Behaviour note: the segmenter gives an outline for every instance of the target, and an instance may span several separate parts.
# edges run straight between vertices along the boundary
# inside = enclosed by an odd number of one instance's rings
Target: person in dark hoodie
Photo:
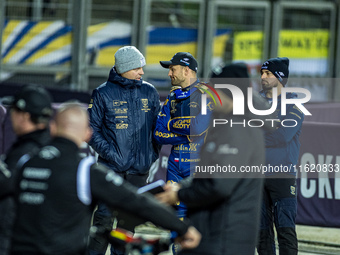
[[[9,149],[5,156],[4,161],[11,173],[15,172],[16,170],[19,159],[25,154],[41,147],[48,143],[50,139],[49,122],[53,114],[52,103],[52,98],[48,91],[43,88],[43,87],[31,85],[25,85],[15,95],[14,97],[7,97],[3,99],[2,104],[10,106],[10,117],[13,130],[17,137],[16,141],[14,143]],[[8,254],[10,245],[10,238],[13,221],[15,217],[14,206],[15,206],[12,197],[1,199],[0,204],[0,212],[1,218],[0,223],[0,254]]]
[[[158,194],[157,198],[162,202],[169,204],[174,204],[181,200],[188,208],[188,217],[202,235],[201,244],[196,248],[189,251],[182,250],[179,254],[231,255],[238,254],[243,255],[254,254],[257,240],[260,221],[261,197],[263,186],[262,174],[259,170],[261,165],[265,163],[265,148],[263,132],[263,128],[240,124],[231,125],[231,121],[235,123],[242,123],[252,119],[263,119],[274,116],[255,116],[246,108],[245,115],[233,115],[233,100],[237,100],[225,89],[219,89],[218,93],[222,102],[222,107],[218,103],[213,113],[213,119],[228,121],[223,125],[213,125],[201,150],[201,161],[195,170],[194,178],[185,180],[178,185],[165,185],[165,192]],[[223,72],[212,74],[211,84],[232,84],[238,87],[245,95],[250,84],[247,73],[246,66],[241,64],[232,64],[225,67]],[[268,109],[269,105],[257,92],[253,96],[254,107],[259,110]],[[273,129],[270,124],[264,122],[264,128]]]
[[[281,125],[273,132],[269,133],[265,133],[266,155],[266,165],[283,169],[281,172],[270,172],[266,174],[263,196],[263,204],[261,216],[261,223],[260,238],[258,248],[259,255],[275,254],[274,230],[273,227],[275,225],[279,247],[279,254],[290,255],[297,254],[298,250],[298,243],[295,228],[295,220],[297,212],[296,175],[293,167],[298,163],[298,159],[300,146],[299,137],[304,115],[295,105],[287,104],[286,109],[286,116],[281,113],[281,94],[282,88],[287,84],[289,73],[289,58],[273,58],[265,61],[261,68],[261,73],[262,89],[261,94],[269,103],[273,103],[273,98],[277,96],[277,108],[278,118],[281,122],[285,121],[286,125],[290,125],[292,127],[285,127]],[[290,99],[297,98],[297,94],[293,93],[287,93],[285,98]],[[275,96],[274,88],[278,88]],[[285,169],[291,170],[288,173]]]
[[[137,194],[137,188],[126,182],[114,172],[101,164],[95,164],[94,156],[80,157],[80,145],[91,136],[88,114],[81,104],[75,103],[65,103],[60,106],[51,125],[52,141],[36,152],[29,152],[20,158],[20,164],[16,172],[11,176],[6,175],[7,171],[0,162],[0,197],[10,195],[14,196],[16,203],[16,217],[14,223],[11,250],[10,255],[84,255],[86,247],[92,213],[97,201],[103,201],[111,207],[117,207],[129,212],[145,220],[149,220],[158,226],[175,231],[178,235],[177,241],[185,248],[192,248],[197,246],[200,240],[200,235],[195,228],[188,223],[179,220],[173,209],[160,204],[149,194]]]
[[[145,185],[147,179],[150,166],[158,157],[159,153],[159,146],[153,141],[153,132],[158,114],[160,110],[160,105],[159,94],[153,85],[142,80],[143,70],[145,63],[145,59],[141,52],[133,46],[126,46],[119,49],[115,54],[115,66],[111,69],[108,80],[93,91],[88,110],[90,118],[90,124],[93,130],[93,134],[88,144],[98,153],[98,162],[103,164],[113,170],[125,180],[135,186],[140,187]],[[99,203],[98,208],[95,212],[93,222],[94,226],[105,226],[108,228],[112,227],[112,214],[105,204]],[[101,254],[105,254],[108,243],[106,238],[98,236],[90,238],[89,247],[89,251],[90,255]],[[123,227],[132,231],[134,227],[133,224],[127,226],[128,220]],[[112,247],[111,246],[111,254],[122,254]]]

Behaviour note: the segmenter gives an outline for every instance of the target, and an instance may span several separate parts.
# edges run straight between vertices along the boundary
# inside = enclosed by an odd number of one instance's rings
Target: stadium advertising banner
[[[316,30],[281,30],[279,36],[278,57],[288,57],[290,60],[290,73],[298,75],[324,75],[327,71],[327,63],[329,47],[329,30],[314,29]],[[263,31],[243,31],[234,33],[233,61],[240,62],[245,62],[253,68],[262,64],[263,40]]]
[[[340,227],[339,209],[340,207],[340,145],[338,142],[339,136],[340,124],[328,124],[312,122],[304,122],[302,128],[300,139],[301,144],[299,164],[302,168],[298,172],[298,207],[297,224],[331,227]]]
[[[38,22],[18,20],[5,20],[2,41],[3,45],[2,54],[2,60],[4,64],[41,65],[66,65],[71,63],[72,27],[63,21],[42,21]],[[314,29],[316,30],[282,30],[279,35],[278,56],[284,56],[290,58],[291,74],[323,75],[327,69],[329,30]],[[118,48],[131,42],[132,24],[116,21],[90,25],[88,29],[87,50],[92,65],[101,66],[110,66],[114,65],[112,57]],[[171,59],[173,52],[186,51],[195,53],[197,49],[197,29],[189,28],[157,27],[149,26],[148,30],[148,40],[146,52],[147,65],[159,65],[159,59]],[[234,31],[233,61],[242,61],[253,67],[260,65],[262,60],[263,46],[263,31]],[[213,41],[213,51],[212,62],[222,61],[227,41],[228,41],[233,30],[227,29],[217,29]]]
[[[263,41],[263,32],[261,31],[244,31],[242,32],[235,32],[234,35],[233,58],[234,61],[243,61],[247,62],[250,61],[254,61],[258,63],[258,64],[262,64],[261,61],[262,61]]]
[[[2,41],[3,45],[2,54],[2,60],[4,64],[39,65],[69,65],[71,60],[72,33],[73,27],[68,25],[63,21],[40,21],[6,20],[4,28]],[[92,65],[99,66],[110,66],[114,65],[114,58],[111,58],[119,48],[125,45],[129,45],[131,41],[132,26],[128,23],[117,21],[112,21],[89,26],[87,33],[87,52]],[[194,55],[197,50],[197,42],[198,30],[191,28],[155,27],[150,25],[147,29],[148,33],[148,42],[146,48],[146,54],[147,64],[159,66],[159,59],[170,59],[174,52],[185,51],[192,52]],[[224,53],[226,43],[232,30],[228,29],[217,29],[213,41],[213,59],[221,60]]]

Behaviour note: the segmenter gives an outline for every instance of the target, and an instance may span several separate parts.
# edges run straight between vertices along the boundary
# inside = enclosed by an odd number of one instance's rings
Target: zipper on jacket
[[[133,108],[133,117],[131,121],[133,121],[137,122],[138,117],[137,112],[138,103],[137,94],[137,87],[135,87],[130,89],[130,95],[131,101],[134,107]],[[132,126],[134,127],[133,134],[133,145],[132,143],[133,156],[135,160],[134,165],[138,162],[137,157],[136,149],[137,147],[137,127],[139,124],[139,122]],[[136,94],[136,96],[133,95]]]

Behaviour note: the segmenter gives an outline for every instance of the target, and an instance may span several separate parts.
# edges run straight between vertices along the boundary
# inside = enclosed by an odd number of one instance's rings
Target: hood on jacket
[[[141,86],[143,82],[143,80],[142,79],[138,80],[133,80],[122,77],[120,74],[118,74],[115,68],[116,67],[112,67],[112,68],[110,71],[108,81],[112,83],[116,83],[122,86],[123,87],[130,87]]]

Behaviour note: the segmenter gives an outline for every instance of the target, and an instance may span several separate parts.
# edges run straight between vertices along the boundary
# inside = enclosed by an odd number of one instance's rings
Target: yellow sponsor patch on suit
[[[185,119],[181,120],[176,120],[178,121],[174,122],[173,127],[176,128],[181,129],[185,129],[190,128],[191,119]]]
[[[158,131],[156,131],[155,133],[155,137],[156,136],[164,138],[168,138],[177,137],[179,136],[173,133],[165,133]]]

